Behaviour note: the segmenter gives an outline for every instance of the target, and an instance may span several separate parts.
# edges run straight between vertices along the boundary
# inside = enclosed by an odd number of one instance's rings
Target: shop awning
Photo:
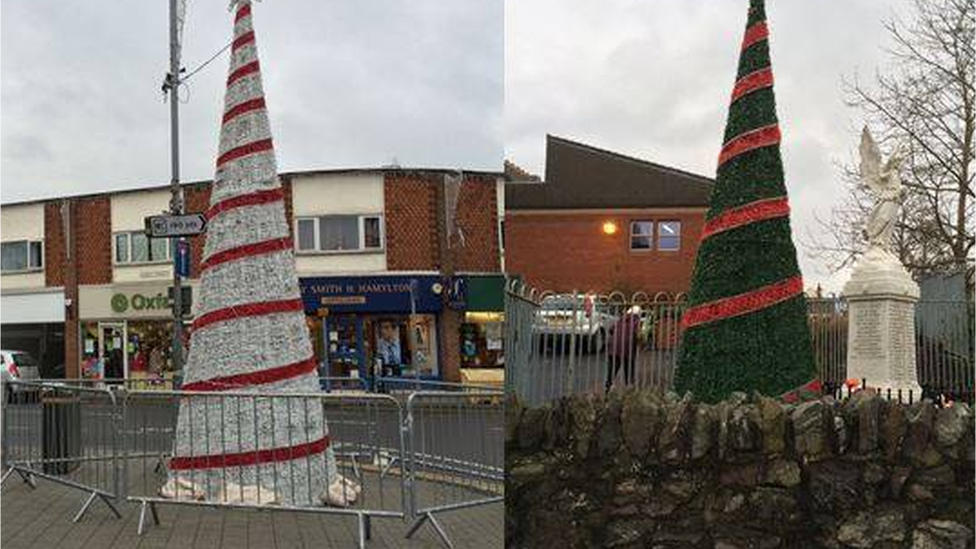
[[[504,298],[505,277],[502,273],[495,275],[466,275],[466,311],[473,312],[504,312]]]

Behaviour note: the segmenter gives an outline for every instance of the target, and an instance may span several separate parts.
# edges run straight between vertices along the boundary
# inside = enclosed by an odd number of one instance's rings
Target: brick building
[[[459,178],[454,172],[395,168],[294,172],[280,175],[310,331],[323,376],[369,376],[378,371],[453,381],[461,380],[461,366],[495,366],[503,363],[499,343],[503,260],[499,240],[504,197],[501,174],[467,171]],[[104,367],[102,375],[136,377],[167,369],[172,321],[169,294],[172,279],[171,250],[166,240],[146,239],[143,218],[166,211],[169,200],[168,186],[2,205],[3,270],[0,279],[3,347],[29,351],[40,360],[45,375],[76,377],[99,361]],[[187,212],[203,212],[209,207],[210,181],[183,185]],[[191,291],[197,286],[204,239],[191,237]],[[398,357],[380,357],[377,353],[381,337],[396,343]]]
[[[713,181],[708,178],[557,137],[547,136],[546,163],[544,183],[509,164],[506,170],[511,181],[506,187],[504,237],[507,272],[543,290],[594,292],[684,292],[688,289]]]

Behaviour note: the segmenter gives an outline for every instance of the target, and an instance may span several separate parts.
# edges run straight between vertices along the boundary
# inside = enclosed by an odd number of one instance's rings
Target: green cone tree
[[[693,274],[688,307],[682,319],[684,329],[675,382],[678,392],[690,391],[702,401],[713,402],[724,398],[734,391],[757,392],[778,396],[811,381],[815,373],[803,286],[791,234],[788,202],[779,144],[780,134],[775,106],[764,0],[750,0],[749,13],[714,186]]]

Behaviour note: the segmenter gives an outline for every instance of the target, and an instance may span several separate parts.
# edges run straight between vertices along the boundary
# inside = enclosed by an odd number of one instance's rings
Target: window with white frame
[[[340,215],[306,216],[296,218],[296,247],[299,252],[333,252],[381,250],[383,246],[383,230],[382,217],[378,215],[363,215],[341,214]]]
[[[43,245],[41,240],[20,240],[0,243],[0,270],[4,273],[16,273],[38,271],[43,268]]]
[[[652,249],[653,233],[653,221],[640,220],[631,222],[630,243],[630,249],[636,251],[644,251]]]
[[[171,259],[171,248],[169,239],[163,238],[150,238],[142,231],[128,231],[114,233],[114,264],[123,264],[156,263],[166,262]]]
[[[657,249],[665,251],[675,251],[680,249],[681,226],[681,222],[676,220],[670,220],[666,221],[659,221],[657,224]]]

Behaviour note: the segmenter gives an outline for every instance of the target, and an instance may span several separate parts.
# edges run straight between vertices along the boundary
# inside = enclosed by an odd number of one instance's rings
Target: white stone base
[[[893,397],[900,390],[906,401],[910,395],[917,400],[921,395],[921,389],[917,381],[915,339],[914,310],[919,294],[918,286],[895,256],[879,248],[872,248],[865,254],[854,268],[850,281],[845,285],[844,292],[849,304],[847,363],[847,378],[865,380],[868,388],[877,390],[885,396],[890,388]]]

